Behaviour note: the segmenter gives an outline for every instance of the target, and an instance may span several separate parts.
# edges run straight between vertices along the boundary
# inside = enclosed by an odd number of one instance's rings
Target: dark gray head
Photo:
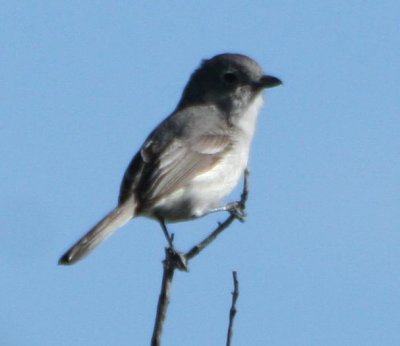
[[[213,103],[225,111],[230,112],[238,107],[241,108],[247,106],[255,96],[265,88],[275,87],[283,83],[277,78],[272,76],[264,75],[261,67],[252,59],[244,55],[226,53],[214,57],[208,60],[204,60],[200,66],[192,75],[183,92],[183,94],[177,108],[179,109],[196,104],[204,104]]]

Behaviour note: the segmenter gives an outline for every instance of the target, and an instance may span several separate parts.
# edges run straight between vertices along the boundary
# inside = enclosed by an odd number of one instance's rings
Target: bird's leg
[[[166,238],[170,248],[172,249],[174,248],[173,243],[173,235],[170,235],[164,220],[165,219],[159,218],[159,222],[163,231],[164,234]]]
[[[243,223],[246,216],[244,205],[241,201],[234,201],[236,202],[231,202],[227,204],[224,206],[215,208],[208,211],[208,213],[211,213],[225,211],[229,212],[230,214]]]
[[[169,245],[168,249],[166,250],[168,255],[169,264],[165,263],[165,265],[171,265],[172,261],[173,262],[173,266],[182,271],[188,271],[187,260],[184,254],[176,250],[173,244],[174,236],[173,234],[170,235],[169,233],[166,225],[164,219],[160,218],[159,217],[159,222],[162,228],[164,234],[166,238]]]

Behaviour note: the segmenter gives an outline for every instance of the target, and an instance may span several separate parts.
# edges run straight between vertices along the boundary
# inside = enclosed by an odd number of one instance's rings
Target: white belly
[[[261,94],[256,97],[246,113],[239,117],[233,118],[232,122],[239,130],[239,135],[231,149],[219,163],[210,170],[197,176],[183,188],[176,191],[172,194],[162,199],[156,206],[158,214],[163,217],[166,221],[178,221],[198,217],[208,213],[210,209],[218,207],[223,199],[229,195],[238,183],[247,165],[249,156],[250,147],[254,133],[257,116],[263,101]]]

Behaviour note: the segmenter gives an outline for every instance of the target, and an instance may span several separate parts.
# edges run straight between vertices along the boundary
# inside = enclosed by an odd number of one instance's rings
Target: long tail
[[[85,235],[70,248],[60,259],[58,263],[61,265],[70,265],[75,263],[85,257],[102,242],[111,235],[119,228],[126,224],[130,219],[134,217],[135,203],[130,199],[118,206],[108,214]]]

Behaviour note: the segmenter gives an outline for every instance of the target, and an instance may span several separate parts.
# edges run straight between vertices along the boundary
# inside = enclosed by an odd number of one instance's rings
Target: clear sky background
[[[202,59],[224,52],[239,52],[251,56],[263,66],[266,72],[282,78],[284,86],[267,91],[267,101],[260,117],[251,160],[251,185],[247,223],[236,223],[190,265],[190,273],[177,273],[173,284],[171,301],[162,345],[224,345],[232,290],[232,270],[238,270],[240,293],[233,345],[400,345],[400,91],[400,3],[396,1],[171,1],[163,2],[133,1],[2,1],[0,7],[0,340],[1,346],[76,346],[149,345],[161,280],[165,240],[156,222],[138,218],[122,229],[85,260],[70,268],[56,265],[60,255],[116,204],[120,181],[128,163],[152,128],[173,110],[190,75]],[[192,222],[172,225],[178,248],[185,250],[205,236],[225,215],[215,215]]]

